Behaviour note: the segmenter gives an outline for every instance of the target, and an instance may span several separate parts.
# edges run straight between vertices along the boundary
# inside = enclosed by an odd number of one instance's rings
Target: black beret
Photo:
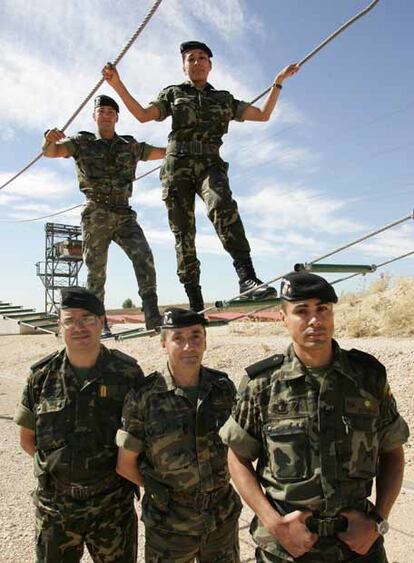
[[[94,107],[95,109],[103,106],[108,106],[114,108],[119,114],[119,106],[116,101],[112,98],[106,95],[100,95],[95,98],[94,103]]]
[[[207,320],[205,318],[202,314],[197,313],[190,309],[176,308],[169,308],[164,312],[163,317],[161,328],[165,329],[172,328],[181,328],[199,324],[203,325],[203,326],[207,324]]]
[[[199,49],[207,53],[207,54],[210,58],[214,56],[210,48],[204,43],[196,41],[188,41],[186,42],[181,43],[180,47],[180,51],[182,55],[191,50],[198,49]]]
[[[280,298],[289,301],[299,301],[314,298],[318,298],[325,303],[329,302],[337,304],[338,298],[332,285],[327,282],[324,278],[315,274],[308,272],[292,272],[285,276],[281,281]]]
[[[76,286],[61,288],[61,309],[76,308],[84,309],[98,316],[101,316],[105,314],[105,310],[104,305],[101,300],[89,291],[82,287]]]

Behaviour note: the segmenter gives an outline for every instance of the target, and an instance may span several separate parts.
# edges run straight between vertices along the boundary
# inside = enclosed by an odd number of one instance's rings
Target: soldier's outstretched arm
[[[142,123],[150,121],[157,120],[160,116],[160,111],[155,105],[151,105],[145,108],[131,95],[122,81],[116,68],[112,64],[108,63],[102,70],[102,74],[107,83],[115,90],[122,100],[127,108],[136,119]]]
[[[264,494],[257,479],[253,466],[250,460],[242,457],[229,447],[228,454],[228,463],[231,476],[240,494],[246,502],[255,513],[269,531],[292,556],[296,558],[301,556],[309,551],[317,540],[318,536],[310,532],[306,526],[305,521],[312,513],[308,511],[296,511],[282,517],[273,507]]]
[[[153,147],[150,152],[148,156],[147,160],[154,160],[165,159],[166,149],[165,147]]]
[[[20,444],[22,448],[26,453],[32,457],[34,456],[36,450],[35,439],[35,432],[32,430],[21,425],[20,430]]]
[[[248,106],[242,114],[242,119],[246,121],[268,121],[276,105],[282,88],[282,84],[286,78],[292,76],[298,72],[300,67],[296,63],[289,65],[276,75],[273,85],[262,107],[260,108],[253,106]]]
[[[143,486],[144,482],[142,474],[138,467],[137,463],[137,459],[140,454],[124,448],[119,447],[118,452],[118,457],[117,461],[116,472],[123,477],[128,480],[139,486]]]
[[[66,146],[58,144],[59,142],[66,138],[64,133],[57,128],[53,128],[46,131],[44,135],[44,141],[42,147],[42,151],[44,156],[51,158],[66,157],[71,156]]]

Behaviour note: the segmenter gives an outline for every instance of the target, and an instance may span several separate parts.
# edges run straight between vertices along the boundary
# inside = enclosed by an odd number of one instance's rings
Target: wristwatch
[[[370,519],[374,520],[377,532],[381,535],[383,536],[388,532],[390,527],[388,521],[380,515],[376,508],[372,508],[368,514],[368,516]]]

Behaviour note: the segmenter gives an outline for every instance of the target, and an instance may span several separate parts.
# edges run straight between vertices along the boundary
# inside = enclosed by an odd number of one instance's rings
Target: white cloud
[[[57,199],[72,193],[74,189],[74,182],[65,178],[53,171],[49,170],[32,168],[6,187],[2,192],[9,193],[13,195],[28,197],[32,198],[36,200],[46,198],[52,198]],[[0,185],[9,180],[13,173],[0,172]]]

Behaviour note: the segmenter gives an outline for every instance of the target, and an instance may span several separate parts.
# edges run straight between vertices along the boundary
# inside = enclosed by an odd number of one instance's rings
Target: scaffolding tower
[[[61,288],[79,285],[78,280],[78,275],[83,263],[82,256],[82,250],[81,229],[79,226],[51,223],[46,223],[45,228],[45,260],[36,263],[36,274],[41,280],[45,288],[45,313],[53,314],[57,314],[59,303],[59,291]]]

